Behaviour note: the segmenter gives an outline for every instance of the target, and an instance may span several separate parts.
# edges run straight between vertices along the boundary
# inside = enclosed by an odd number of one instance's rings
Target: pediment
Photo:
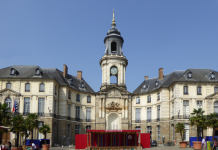
[[[108,91],[108,97],[121,97],[120,91],[116,89],[115,89]]]
[[[218,92],[211,94],[206,97],[206,99],[218,99]]]
[[[127,95],[132,94],[130,92],[123,88],[116,86],[111,86],[107,88],[96,93],[97,94],[108,94],[112,92],[114,89],[114,91],[118,91],[120,93],[120,97],[122,95]]]
[[[0,90],[0,95],[3,96],[18,96],[22,95],[18,92],[14,91],[15,90],[4,88],[6,89]]]

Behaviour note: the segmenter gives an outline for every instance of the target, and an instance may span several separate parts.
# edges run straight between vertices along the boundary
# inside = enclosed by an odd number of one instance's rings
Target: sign
[[[122,130],[105,130],[105,132],[122,132]]]

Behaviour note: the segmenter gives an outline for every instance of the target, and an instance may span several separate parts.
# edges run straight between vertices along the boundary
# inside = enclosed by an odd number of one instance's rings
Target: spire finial
[[[112,24],[112,26],[116,26],[115,20],[114,17],[114,8],[113,11],[113,18],[111,26]]]

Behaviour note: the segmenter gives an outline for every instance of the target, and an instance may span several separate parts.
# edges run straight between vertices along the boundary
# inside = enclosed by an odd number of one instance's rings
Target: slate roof
[[[134,94],[138,94],[149,93],[159,89],[163,87],[168,87],[174,83],[175,82],[212,82],[217,83],[218,81],[218,72],[211,69],[188,69],[185,71],[175,71],[166,75],[163,76],[165,77],[161,80],[159,80],[158,76],[157,78],[153,78],[144,80],[133,93]],[[189,79],[187,75],[189,73],[193,74],[192,75],[191,79],[190,77]],[[211,76],[212,72],[215,76],[216,77],[212,79]],[[156,82],[158,82],[158,86],[156,86]],[[142,87],[144,86],[145,88]]]
[[[53,79],[57,81],[60,85],[65,85],[71,87],[71,88],[76,90],[79,91],[91,93],[95,93],[95,92],[82,77],[82,80],[81,80],[74,76],[67,74],[66,79],[63,75],[63,72],[55,68],[41,68],[38,66],[20,65],[14,65],[12,66],[0,69],[0,78],[4,78],[19,79]],[[11,69],[12,68],[13,68],[17,70],[18,74],[16,75],[10,75]],[[36,75],[35,73],[37,68],[38,68],[42,71],[42,75]],[[84,88],[81,87],[81,83],[83,82],[84,84]],[[73,84],[70,84],[72,80],[73,80]]]

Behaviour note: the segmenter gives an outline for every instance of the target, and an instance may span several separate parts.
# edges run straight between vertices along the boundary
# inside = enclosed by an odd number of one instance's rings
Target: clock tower
[[[121,88],[125,88],[126,90],[125,77],[125,73],[127,64],[128,66],[128,61],[124,55],[123,56],[123,51],[122,49],[124,41],[119,30],[117,28],[116,30],[116,25],[114,17],[114,10],[113,12],[113,16],[112,25],[111,23],[112,28],[107,32],[107,35],[104,40],[105,48],[105,55],[101,58],[100,63],[101,68],[102,72],[102,81],[101,90],[105,89],[111,86],[118,86]]]

